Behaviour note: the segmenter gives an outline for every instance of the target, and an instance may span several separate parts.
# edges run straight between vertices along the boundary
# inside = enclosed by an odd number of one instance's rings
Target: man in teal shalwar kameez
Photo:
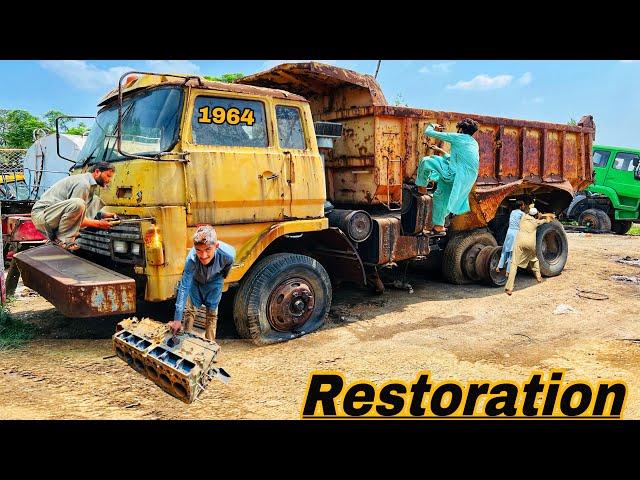
[[[444,156],[433,155],[422,158],[419,163],[416,181],[416,186],[426,186],[430,180],[437,182],[437,189],[433,196],[433,230],[438,233],[445,232],[444,223],[446,216],[450,213],[458,215],[470,211],[468,196],[477,178],[479,167],[479,147],[477,141],[471,136],[478,130],[478,123],[471,119],[466,119],[457,123],[457,133],[443,131],[440,125],[429,124],[424,133],[428,136],[451,143],[451,154],[444,152]]]

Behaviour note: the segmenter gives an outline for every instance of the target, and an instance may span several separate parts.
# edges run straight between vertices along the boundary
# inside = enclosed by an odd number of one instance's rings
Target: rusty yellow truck
[[[437,255],[445,278],[454,283],[485,282],[499,284],[490,265],[497,260],[512,206],[517,199],[533,200],[542,212],[559,213],[569,205],[574,194],[592,182],[591,148],[596,129],[591,116],[584,116],[577,126],[390,106],[373,76],[312,62],[287,64],[225,84],[194,76],[130,72],[100,102],[98,116],[76,164],[76,174],[105,159],[117,168],[114,180],[100,194],[108,209],[127,221],[108,231],[83,230],[77,241],[83,247],[72,255],[48,245],[16,255],[25,282],[70,317],[134,312],[136,297],[151,302],[173,299],[196,225],[214,224],[219,237],[236,248],[237,257],[223,290],[234,289],[233,320],[241,337],[263,344],[287,340],[320,328],[329,312],[333,288],[346,281],[383,291],[380,270]],[[453,217],[447,236],[431,236],[431,190],[418,189],[414,184],[419,158],[432,153],[423,132],[429,123],[440,123],[449,131],[465,116],[479,121],[480,171],[470,198],[471,212]],[[542,273],[548,276],[560,274],[567,259],[567,240],[561,225],[553,221],[538,231]]]

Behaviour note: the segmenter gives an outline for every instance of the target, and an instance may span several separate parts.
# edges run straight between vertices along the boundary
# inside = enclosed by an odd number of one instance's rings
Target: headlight
[[[114,252],[119,253],[127,253],[128,249],[128,243],[124,241],[114,240],[113,243],[113,248]]]
[[[140,244],[136,243],[132,243],[131,246],[131,253],[136,256],[139,256],[140,254]]]

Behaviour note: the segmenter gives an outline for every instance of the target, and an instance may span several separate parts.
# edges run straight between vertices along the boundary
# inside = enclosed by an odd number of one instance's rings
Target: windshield
[[[175,144],[177,140],[182,101],[182,89],[178,87],[162,87],[151,90],[147,90],[123,99],[122,114],[122,151],[131,154],[139,154],[147,156],[170,150]],[[118,153],[116,147],[116,138],[109,135],[116,135],[118,111],[117,102],[98,113],[95,123],[78,157],[76,165],[93,164],[103,161],[116,161],[126,159]]]

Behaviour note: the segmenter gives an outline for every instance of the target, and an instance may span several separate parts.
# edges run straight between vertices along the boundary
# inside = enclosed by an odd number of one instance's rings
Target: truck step
[[[69,317],[80,318],[131,313],[135,312],[136,302],[136,289],[134,279],[118,273],[79,257],[59,247],[52,245],[39,246],[13,255],[26,286],[36,291],[56,307],[60,312]]]

